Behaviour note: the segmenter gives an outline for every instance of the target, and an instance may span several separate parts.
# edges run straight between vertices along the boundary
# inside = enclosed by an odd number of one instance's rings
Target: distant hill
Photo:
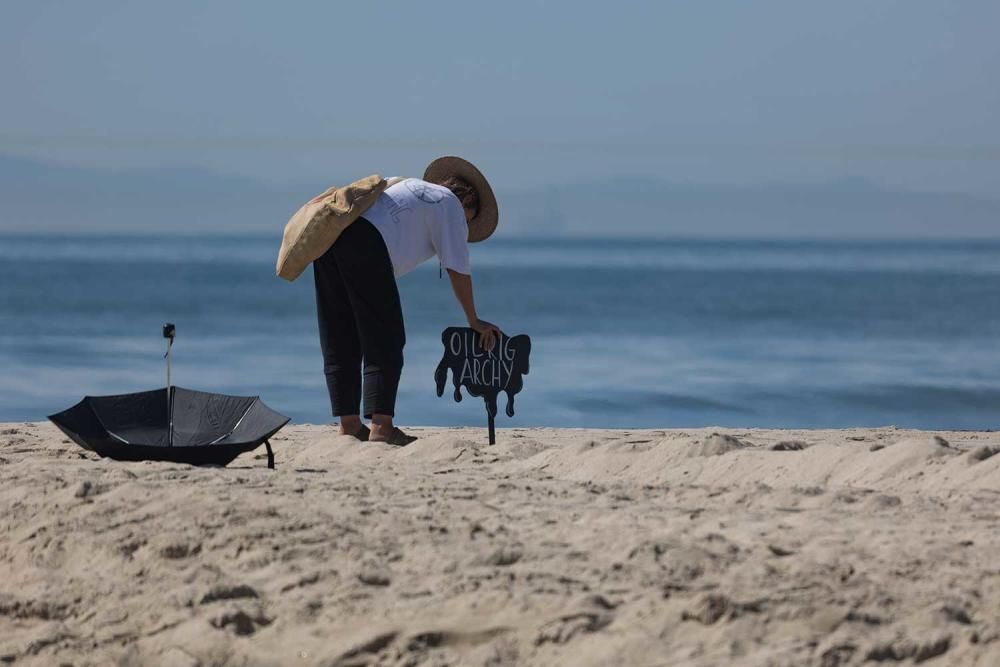
[[[851,179],[819,185],[775,184],[756,186],[681,185],[640,178],[625,178],[524,190],[498,191],[504,235],[516,236],[600,235],[781,238],[1000,238],[1000,200],[961,194],[906,192]],[[327,187],[330,183],[277,186],[199,168],[177,167],[112,171],[59,165],[0,154],[0,232],[90,232],[179,233],[278,232],[300,204]]]
[[[888,189],[855,178],[819,185],[781,184],[746,186],[680,185],[638,178],[559,186],[500,197],[504,222],[527,234],[580,233],[603,235],[780,238],[1000,238],[1000,199],[941,193],[919,193]]]
[[[199,168],[179,167],[126,170],[104,170],[57,165],[0,155],[0,232],[56,231],[77,233],[100,232],[171,233],[254,231],[278,231],[301,203],[323,189],[319,186],[279,187]]]

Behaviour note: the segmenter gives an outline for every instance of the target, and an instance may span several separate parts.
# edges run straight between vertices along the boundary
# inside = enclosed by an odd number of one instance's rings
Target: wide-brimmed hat
[[[451,176],[456,176],[468,182],[477,192],[479,200],[479,208],[477,214],[469,223],[468,242],[481,242],[493,234],[498,224],[498,204],[493,191],[485,177],[474,165],[462,158],[454,156],[445,156],[437,159],[430,163],[424,173],[423,180],[440,184]]]

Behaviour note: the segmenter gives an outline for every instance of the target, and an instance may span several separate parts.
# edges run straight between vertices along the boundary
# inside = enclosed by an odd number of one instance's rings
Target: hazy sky
[[[332,2],[173,1],[169,2],[3,0],[0,17],[0,151],[99,166],[196,164],[278,181],[320,181],[371,172],[415,174],[435,155],[456,152],[475,160],[500,188],[637,173],[683,182],[815,181],[851,175],[920,190],[955,190],[995,195],[1000,189],[1000,5],[996,0],[920,0],[669,2]]]

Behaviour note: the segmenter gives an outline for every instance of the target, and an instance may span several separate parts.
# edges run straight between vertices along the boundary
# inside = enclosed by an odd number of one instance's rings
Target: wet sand
[[[263,447],[223,469],[102,460],[70,443],[50,424],[2,424],[0,436],[0,665],[322,665],[858,665],[863,664],[1000,665],[1000,455],[1000,433],[926,433],[885,428],[826,431],[501,429],[495,447],[485,445],[485,429],[411,428],[422,439],[403,449],[336,436],[330,426],[289,426],[273,440],[278,469],[266,469]]]

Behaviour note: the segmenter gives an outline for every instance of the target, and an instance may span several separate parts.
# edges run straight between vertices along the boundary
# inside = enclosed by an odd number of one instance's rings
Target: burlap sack
[[[354,182],[344,187],[333,187],[313,199],[300,208],[286,224],[276,266],[276,275],[291,282],[299,277],[310,264],[321,256],[332,246],[344,229],[370,207],[387,186],[386,180],[376,174]]]

